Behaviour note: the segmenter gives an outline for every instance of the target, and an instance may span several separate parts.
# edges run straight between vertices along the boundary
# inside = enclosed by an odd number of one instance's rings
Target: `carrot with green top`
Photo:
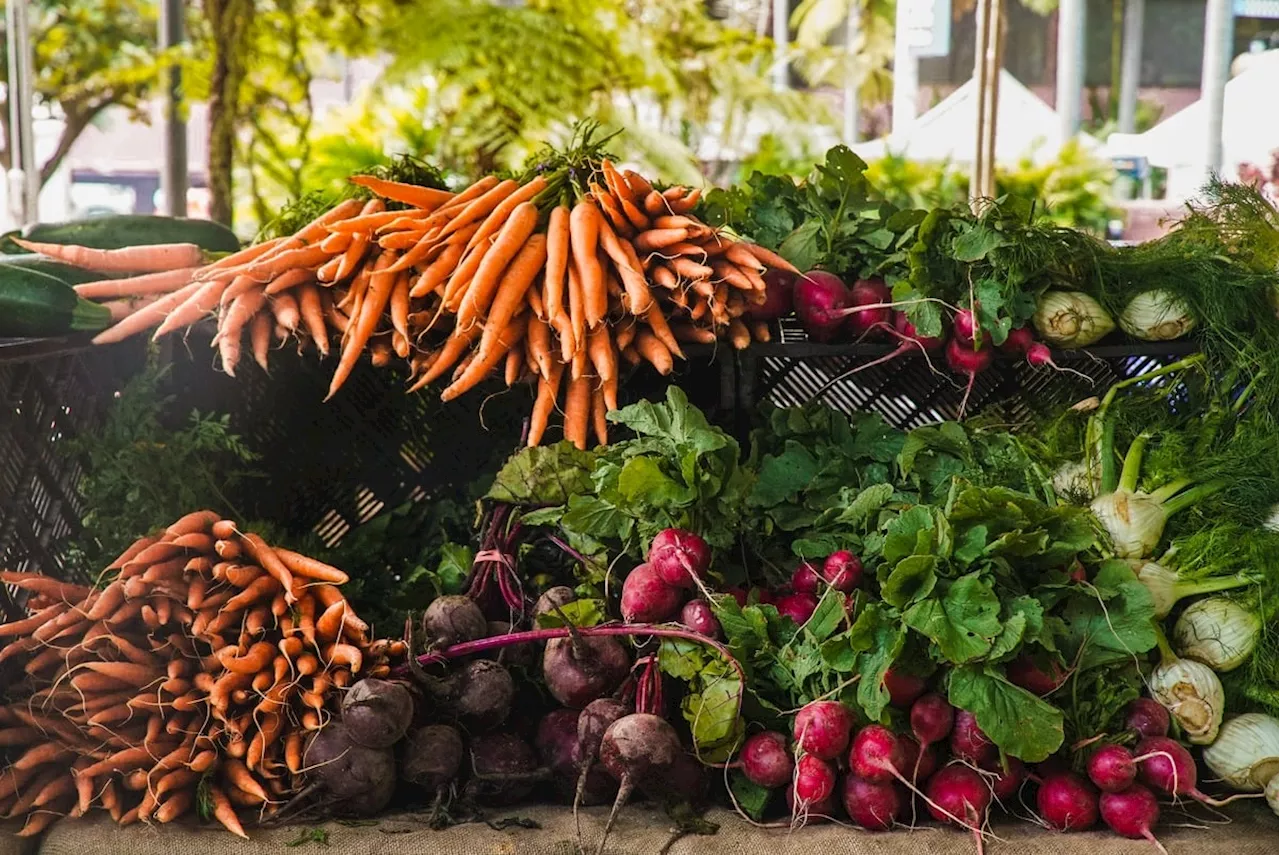
[[[524,202],[516,207],[480,263],[459,305],[456,322],[458,329],[467,330],[488,310],[501,281],[500,277],[530,239],[537,224],[538,216],[537,208],[530,202]],[[539,263],[539,270],[545,257],[545,238],[541,242],[542,259]]]
[[[454,194],[448,191],[378,178],[370,175],[357,175],[349,177],[350,182],[368,189],[377,195],[386,199],[411,205],[417,208],[429,210],[445,204],[453,199]]]

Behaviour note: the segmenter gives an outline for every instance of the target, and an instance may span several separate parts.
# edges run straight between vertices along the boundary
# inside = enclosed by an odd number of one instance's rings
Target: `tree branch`
[[[85,110],[68,110],[64,104],[64,124],[54,151],[40,168],[40,182],[42,187],[58,169],[78,138],[100,112],[114,100],[114,95],[109,95],[106,99],[89,107]]]

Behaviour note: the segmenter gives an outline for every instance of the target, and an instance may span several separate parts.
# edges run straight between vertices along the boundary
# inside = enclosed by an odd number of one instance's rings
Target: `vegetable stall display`
[[[142,275],[78,284],[85,299],[155,298],[99,337],[178,332],[214,313],[222,366],[233,372],[244,333],[257,357],[297,330],[316,350],[335,349],[334,394],[366,350],[375,363],[405,360],[415,388],[442,380],[447,400],[495,373],[539,388],[529,432],[482,494],[474,543],[441,546],[438,570],[413,570],[435,594],[394,639],[373,639],[340,590],[362,567],[336,567],[266,543],[218,514],[194,513],[136,545],[91,590],[27,575],[0,577],[30,592],[31,616],[3,625],[5,674],[20,672],[0,709],[4,815],[24,817],[30,834],[99,804],[121,821],[166,822],[195,811],[252,835],[253,822],[375,815],[392,805],[423,811],[438,826],[532,799],[609,808],[601,838],[577,843],[603,853],[618,815],[637,797],[660,804],[682,830],[711,831],[697,816],[709,803],[728,804],[754,824],[789,829],[834,819],[874,832],[938,822],[968,836],[977,852],[993,845],[992,817],[1027,818],[1060,833],[1101,827],[1160,847],[1162,812],[1208,820],[1227,802],[1275,806],[1278,764],[1276,465],[1275,212],[1225,184],[1160,242],[1124,249],[1038,222],[1015,200],[996,200],[982,211],[897,211],[877,200],[854,155],[838,147],[802,185],[759,177],[732,191],[659,190],[606,158],[588,138],[514,179],[484,178],[459,192],[376,175],[352,179],[373,194],[297,214],[266,241],[215,259],[194,248],[176,270],[137,259],[171,250],[32,248]],[[1007,425],[979,416],[903,430],[870,413],[844,414],[818,404],[762,410],[748,439],[716,428],[677,386],[662,400],[615,406],[623,362],[665,370],[686,341],[748,343],[792,311],[816,341],[882,340],[887,359],[925,357],[972,381],[999,348],[1052,371],[1057,351],[1121,336],[1160,342],[1187,335],[1199,348],[1132,368],[1097,396]],[[544,444],[548,416],[563,406],[566,442]]]

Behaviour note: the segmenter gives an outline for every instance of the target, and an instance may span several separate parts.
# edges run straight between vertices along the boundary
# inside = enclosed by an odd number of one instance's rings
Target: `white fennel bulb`
[[[1275,813],[1280,817],[1280,774],[1272,777],[1266,786],[1265,791],[1265,798],[1268,804]]]
[[[1241,791],[1262,791],[1280,771],[1280,720],[1267,714],[1247,713],[1229,719],[1222,725],[1215,741],[1203,749],[1202,756],[1209,769],[1232,788]]]
[[[1051,344],[1068,349],[1085,347],[1098,341],[1115,328],[1115,322],[1098,302],[1083,292],[1050,290],[1041,296],[1032,320],[1040,338]]]
[[[1117,557],[1128,559],[1136,559],[1147,555],[1153,551],[1160,542],[1169,513],[1163,502],[1158,498],[1142,492],[1119,489],[1114,492],[1097,496],[1090,504],[1090,508],[1109,534]]]
[[[1244,663],[1253,651],[1261,630],[1261,623],[1258,617],[1231,600],[1221,597],[1211,597],[1194,602],[1178,617],[1170,640],[1179,656],[1198,661],[1221,673],[1229,672]]]
[[[1221,682],[1213,670],[1199,662],[1183,659],[1170,659],[1155,668],[1149,678],[1151,695],[1166,708],[1179,724],[1189,742],[1199,745],[1211,744],[1217,736],[1223,718],[1224,706],[1224,692]]]
[[[1189,333],[1195,326],[1195,319],[1189,306],[1177,295],[1163,289],[1154,289],[1137,294],[1127,305],[1119,318],[1119,325],[1127,334],[1144,341],[1165,341],[1179,338]]]

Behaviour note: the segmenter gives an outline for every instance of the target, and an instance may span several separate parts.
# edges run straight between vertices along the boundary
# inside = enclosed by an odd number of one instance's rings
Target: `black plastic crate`
[[[906,429],[959,417],[965,390],[964,382],[947,370],[941,354],[913,355],[853,373],[848,372],[894,350],[890,344],[819,344],[809,340],[797,322],[788,318],[775,331],[775,341],[756,345],[737,354],[737,395],[741,425],[749,420],[760,402],[769,401],[780,406],[802,405],[816,398],[845,413],[872,411],[880,413],[890,424]],[[1123,341],[1079,350],[1054,351],[1053,357],[1062,370],[1030,367],[1023,358],[997,353],[990,368],[978,375],[965,407],[966,418],[980,413],[1011,425],[1021,424],[1035,413],[1069,405],[1091,395],[1100,394],[1120,379],[1136,376],[1196,350],[1193,341],[1145,343]]]

